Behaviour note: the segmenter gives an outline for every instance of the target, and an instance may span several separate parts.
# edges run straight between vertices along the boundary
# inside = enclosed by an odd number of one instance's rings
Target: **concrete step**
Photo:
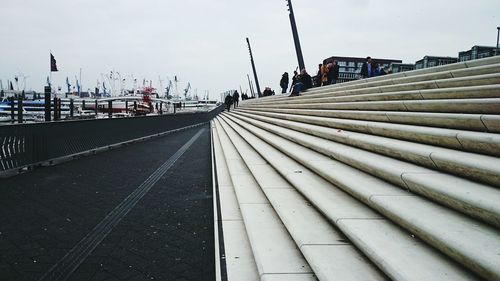
[[[409,162],[435,170],[439,170],[459,176],[483,182],[491,185],[500,187],[500,159],[496,157],[487,156],[416,143],[388,138],[353,132],[309,124],[299,122],[267,117],[254,114],[238,111],[235,113],[257,120],[337,142],[405,161]]]
[[[304,133],[260,121],[239,115],[233,115],[247,124],[251,124],[259,128],[278,135],[289,140],[323,154],[345,164],[398,186],[403,189],[407,189],[435,201],[498,227],[500,227],[500,205],[496,204],[500,201],[500,190],[487,185],[473,182],[436,171],[360,149],[322,138],[327,136],[327,130],[320,131],[310,127],[305,129],[310,132]],[[441,151],[440,157],[435,157],[436,166],[457,166],[457,163],[450,163],[454,160],[452,156],[443,156],[447,154]],[[423,174],[431,178],[438,177],[443,180],[439,182],[420,181],[418,176]],[[416,176],[418,184],[412,184],[405,181],[406,177]],[[498,165],[498,159],[483,159],[488,165]],[[498,179],[500,173],[496,170],[490,170],[490,174]],[[423,163],[425,153],[415,156],[420,158]],[[400,145],[399,147],[401,155],[406,152]],[[315,137],[313,131],[319,133],[322,137]],[[454,183],[454,189],[449,189],[450,183]],[[487,171],[488,166],[483,163],[482,167]],[[444,164],[443,159],[447,159],[448,163]],[[336,134],[330,131],[330,136]],[[397,150],[396,144],[392,149]],[[271,123],[272,120],[265,120]],[[297,125],[294,129],[300,128]],[[467,169],[462,167],[462,171]]]
[[[468,68],[464,68],[427,73],[401,77],[391,77],[387,75],[385,79],[371,80],[366,78],[366,83],[350,86],[346,85],[342,88],[349,89],[369,88],[392,85],[398,85],[421,82],[424,81],[437,81],[445,79],[449,79],[463,77],[470,77],[482,75],[493,74],[500,73],[500,63],[493,64]],[[329,90],[324,87],[319,88],[314,88],[317,92]]]
[[[282,153],[292,158],[350,194],[376,210],[394,222],[407,229],[443,253],[485,278],[495,279],[500,277],[500,271],[496,265],[499,261],[498,252],[500,248],[500,234],[497,230],[458,213],[440,206],[415,195],[410,194],[391,184],[378,179],[351,167],[336,161],[324,155],[304,147],[265,130],[258,128],[231,115],[223,115],[230,120],[259,138],[276,148]],[[257,141],[247,135],[243,137],[252,145]],[[371,236],[375,235],[370,231],[364,229]],[[313,203],[313,199],[307,198]],[[407,208],[410,204],[413,208]]]
[[[269,117],[281,118],[281,119],[334,128],[356,132],[380,136],[436,146],[449,148],[462,151],[484,154],[499,157],[500,155],[500,135],[498,134],[449,129],[401,124],[397,124],[382,122],[342,119],[279,113],[275,113],[260,111],[253,111],[256,114]],[[237,111],[252,113],[252,111],[243,109]]]
[[[476,99],[446,99],[424,100],[407,100],[385,101],[350,102],[312,103],[275,104],[259,104],[259,107],[265,108],[307,109],[328,110],[350,110],[395,111],[427,112],[446,113],[486,114],[498,114],[500,111],[500,98],[478,98]]]
[[[325,97],[336,96],[339,92],[345,95],[347,90],[349,95],[384,93],[404,91],[412,91],[449,88],[467,87],[489,85],[500,84],[500,73],[493,73],[489,74],[484,74],[480,75],[436,80],[426,80],[419,82],[414,82],[404,83],[401,80],[399,84],[380,85],[374,85],[367,83],[353,87],[342,84],[338,87],[334,88],[324,87],[318,88],[314,88],[304,92],[300,95],[292,98],[296,100]],[[268,102],[272,100],[279,100],[286,99],[288,95],[277,95],[263,99],[258,99],[243,103],[241,104],[244,106],[248,104],[257,104],[264,101]]]
[[[227,166],[218,135],[217,129],[213,120],[211,123],[212,131],[212,141],[217,182],[216,189],[214,193],[214,201],[220,205],[221,217],[217,216],[217,206],[214,207],[216,222],[216,231],[218,232],[218,221],[222,221],[222,232],[218,233],[219,243],[223,243],[225,252],[223,256],[217,255],[215,260],[219,263],[218,271],[220,271],[220,259],[224,260],[226,264],[226,272],[228,280],[238,280],[253,281],[259,279],[259,275],[241,214]],[[215,247],[218,253],[219,244],[217,243]]]
[[[230,127],[222,121],[221,126],[253,175],[264,193],[316,275],[319,280],[385,280],[384,275],[369,261],[339,232],[296,190],[284,179],[247,143]]]
[[[378,101],[401,100],[419,100],[442,99],[462,99],[485,98],[500,98],[500,87],[499,83],[494,85],[489,85],[465,87],[438,89],[422,90],[402,91],[385,93],[365,94],[354,94],[349,91],[338,92],[333,96],[316,98],[313,96],[306,99],[296,99],[292,98],[269,102],[263,101],[258,104],[260,105],[273,105],[305,103],[326,103],[349,102]]]
[[[226,161],[230,177],[233,184],[236,196],[250,243],[260,277],[262,280],[267,275],[275,275],[294,276],[299,280],[314,280],[313,272],[292,239],[252,175],[235,149],[225,133],[222,129],[217,131],[224,157]],[[218,125],[216,121],[216,128]]]
[[[417,112],[372,111],[350,110],[322,110],[300,109],[261,108],[257,106],[255,107],[246,107],[238,109],[246,112],[257,111],[264,113],[278,113],[295,115],[299,115],[345,119],[373,121],[389,123],[405,124],[434,127],[473,131],[489,132],[494,133],[500,133],[500,115],[467,114],[459,113],[439,113]]]
[[[303,94],[306,96],[311,96],[315,94],[319,94],[358,89],[373,87],[382,81],[382,84],[393,84],[403,82],[407,83],[412,80],[407,78],[418,76],[428,77],[427,75],[433,73],[448,73],[453,70],[453,74],[449,74],[449,78],[453,78],[470,76],[474,73],[499,73],[496,69],[500,63],[500,56],[481,59],[428,68],[376,77],[351,81],[346,83],[341,83],[323,87],[313,88]],[[284,99],[288,98],[288,94],[284,95],[278,95],[245,101],[244,104],[258,103],[262,101],[267,101]],[[469,68],[477,69],[470,73],[467,72]],[[492,65],[496,65],[492,68],[488,68]],[[401,78],[406,78],[409,80],[399,79]],[[367,94],[371,92],[363,92]]]
[[[230,126],[244,139],[290,183],[317,208],[341,231],[375,264],[393,280],[475,280],[476,278],[464,269],[418,239],[414,239],[411,235],[378,214],[365,205],[371,196],[368,192],[381,195],[395,195],[387,193],[383,185],[374,185],[371,180],[363,176],[354,178],[352,173],[346,174],[344,170],[337,170],[336,164],[328,157],[316,154],[308,149],[281,138],[230,116],[224,115],[223,120]],[[329,173],[341,177],[352,184],[352,189],[334,185],[306,167],[302,161],[301,156],[308,158],[307,163],[323,164],[329,166]],[[390,188],[391,192],[396,192],[401,195],[406,193],[397,188]],[[284,152],[291,153],[293,159]],[[347,194],[338,189],[343,189]]]
[[[496,62],[488,65],[481,65],[470,67],[465,67],[465,63],[458,63],[454,65],[449,65],[448,69],[444,69],[437,71],[439,69],[432,69],[432,71],[427,70],[423,71],[414,71],[413,73],[407,72],[398,74],[375,77],[367,79],[361,79],[359,83],[347,84],[349,83],[344,83],[341,87],[348,89],[356,89],[370,87],[402,84],[416,82],[437,80],[469,76],[474,76],[486,74],[499,73],[500,67],[500,62]],[[327,91],[329,86],[325,87],[314,88],[314,91],[320,92],[321,91]]]
[[[497,55],[497,57],[492,57],[481,59],[456,63],[416,70],[392,74],[365,79],[356,80],[345,83],[342,84],[347,85],[353,85],[361,83],[368,83],[371,81],[376,81],[392,79],[404,77],[409,77],[422,75],[432,73],[447,71],[459,70],[481,66],[485,66],[500,63],[500,59]],[[339,86],[338,84],[331,86]]]

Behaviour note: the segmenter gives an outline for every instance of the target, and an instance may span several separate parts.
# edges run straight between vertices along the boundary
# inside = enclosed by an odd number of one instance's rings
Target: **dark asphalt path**
[[[55,166],[44,168],[6,180],[0,180],[0,280],[37,280],[44,274],[100,222],[111,211],[202,128],[197,127],[188,130]],[[68,280],[214,280],[213,217],[209,125],[204,125],[205,131],[109,234],[71,276]]]

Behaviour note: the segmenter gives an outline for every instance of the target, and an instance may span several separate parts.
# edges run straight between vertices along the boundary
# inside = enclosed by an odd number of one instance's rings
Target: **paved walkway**
[[[0,180],[0,280],[214,280],[213,222],[209,126],[205,125],[145,142],[55,166],[44,168],[6,180]],[[192,144],[182,155],[179,150],[191,140]]]

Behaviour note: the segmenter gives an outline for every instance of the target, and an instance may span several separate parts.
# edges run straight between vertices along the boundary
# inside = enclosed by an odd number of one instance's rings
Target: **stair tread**
[[[382,224],[387,224],[392,226],[390,234],[403,237],[408,237],[409,235],[374,213],[367,207],[349,196],[344,195],[329,183],[312,172],[310,172],[303,166],[288,158],[283,158],[275,159],[274,154],[280,154],[276,149],[267,145],[257,137],[249,132],[245,132],[241,127],[237,127],[240,134],[253,146],[258,146],[259,153],[268,161],[313,204],[323,212],[334,223],[338,226],[339,221],[376,221]],[[432,249],[423,244],[419,243],[413,239],[410,240],[401,238],[401,243],[406,244],[403,248],[408,247],[412,248],[411,252],[404,251],[397,254],[406,255],[412,254],[416,251],[420,254],[427,257],[422,260],[422,264],[400,263],[403,259],[391,258],[396,260],[384,271],[390,276],[396,276],[402,272],[406,272],[408,278],[411,278],[411,273],[416,269],[412,266],[422,266],[426,268],[437,266],[440,272],[434,272],[430,275],[439,276],[445,277],[454,276],[449,280],[476,279],[459,267],[442,256]],[[387,252],[383,247],[383,243],[379,244],[373,244],[363,245],[362,251],[366,254],[369,253],[379,257],[375,260],[374,256],[369,256],[372,261],[377,260],[382,263],[391,257],[385,255],[393,256],[395,252]],[[370,236],[377,236],[377,239],[388,239],[387,234],[375,231],[376,228],[370,230]],[[355,216],[353,211],[346,211],[346,206],[351,206],[352,210],[357,209],[370,216]],[[349,238],[352,242],[354,236],[362,234],[353,232]],[[422,270],[423,274],[430,274],[429,269]],[[391,243],[392,237],[384,243]],[[302,148],[293,146],[293,150]],[[341,230],[346,234],[346,229]],[[293,171],[301,171],[299,174]],[[316,188],[306,188],[312,186]],[[356,244],[360,249],[360,244]],[[431,263],[429,264],[424,266],[425,263]]]
[[[360,133],[317,125],[306,124],[296,121],[292,121],[269,117],[238,111],[236,114],[304,133],[312,135],[339,143],[398,159],[402,161],[412,162],[414,164],[424,166],[431,169],[441,170],[445,172],[458,174],[460,176],[473,178],[495,186],[500,186],[500,158],[482,155],[423,144],[362,133]]]
[[[473,249],[484,249],[488,250],[488,246],[472,245],[475,243],[482,243],[487,241],[500,246],[500,239],[498,239],[498,232],[485,225],[480,225],[482,231],[478,232],[474,232],[472,226],[477,224],[477,223],[451,210],[446,217],[446,220],[440,219],[433,217],[427,218],[437,220],[436,225],[445,222],[454,226],[456,228],[449,230],[456,233],[465,232],[472,236],[476,235],[477,240],[471,241],[463,240],[461,244],[441,238],[440,233],[428,228],[426,234],[420,237],[430,243],[432,243],[439,239],[439,243],[432,244],[438,247],[442,250],[453,249],[453,250],[446,252],[459,262],[463,261],[453,253],[461,253],[462,256],[466,256],[467,260],[464,264],[470,268],[474,268],[483,274],[495,274],[500,277],[500,271],[493,267],[490,262],[496,263],[497,259],[489,260],[478,260],[470,256],[466,249],[462,247],[465,243]],[[312,166],[313,162],[318,164],[321,157],[317,152],[311,151],[307,153],[303,150],[297,151],[301,146],[289,142],[276,136],[271,136],[271,133],[256,129],[253,125],[245,123],[245,128],[252,131],[260,136],[264,138],[271,137],[282,142],[281,147],[285,152],[293,154],[294,158],[307,157],[307,154],[312,155],[312,158],[308,158],[302,161],[302,163],[306,162],[310,168],[324,176],[332,173],[331,168],[327,167],[320,171]],[[384,195],[394,195],[398,193],[402,196],[407,196],[404,191],[389,187],[388,183],[380,183],[390,190],[389,194],[381,193]],[[403,210],[389,214],[407,221],[411,221],[407,213],[403,212]],[[426,204],[424,200],[419,206],[424,210],[432,209],[436,212],[435,204]],[[490,249],[490,257],[497,255],[496,250]],[[381,211],[381,207],[373,206],[377,202],[370,201],[371,205]],[[368,198],[377,194],[366,194],[364,198]],[[332,162],[327,156],[323,162]],[[418,197],[414,197],[415,202],[421,199]],[[462,228],[464,224],[472,228]],[[481,264],[480,269],[475,268],[479,266],[475,263]],[[352,185],[357,184],[353,181]],[[480,254],[486,255],[484,252]],[[444,242],[444,245],[439,244]]]
[[[260,280],[500,280],[500,151],[500,56],[369,78],[309,89],[294,97],[283,94],[243,101],[237,109],[220,115],[213,121],[223,144],[221,148],[228,173],[221,175],[220,197],[228,202],[218,204],[224,210],[223,223],[232,223],[239,232],[246,231],[247,251],[253,254]],[[276,252],[267,250],[279,244],[294,250],[289,262],[280,261]]]
[[[274,117],[316,125],[330,127],[398,139],[437,146],[441,146],[455,149],[482,153],[500,157],[500,134],[470,131],[444,128],[420,126],[416,125],[391,123],[363,120],[344,119],[316,116],[311,116],[281,113],[268,113],[259,111],[258,114],[270,117]]]
[[[215,162],[219,192],[219,196],[218,201],[221,208],[221,218],[217,218],[222,221],[223,237],[219,238],[223,240],[224,246],[224,258],[226,265],[226,271],[228,280],[239,280],[246,281],[257,280],[259,276],[254,258],[250,246],[248,237],[246,233],[237,201],[235,196],[234,191],[225,159],[222,152],[218,136],[216,132],[212,133],[213,139]],[[217,256],[216,259],[218,260],[221,258]],[[214,125],[213,130],[216,130]]]
[[[242,121],[266,130],[266,133],[276,134],[292,142],[297,146],[303,146],[315,151],[315,153],[304,151],[310,158],[306,161],[324,160],[323,156],[327,156],[366,173],[397,185],[406,190],[408,186],[401,175],[412,174],[441,174],[441,178],[447,179],[436,184],[432,183],[423,184],[417,189],[409,188],[413,191],[468,214],[482,219],[495,225],[500,219],[500,206],[486,209],[482,208],[486,206],[494,206],[496,202],[500,202],[500,190],[484,185],[474,184],[475,189],[468,188],[469,182],[451,175],[448,175],[412,164],[356,148],[285,128],[236,115]],[[455,189],[448,188],[451,181],[456,185]]]
[[[266,181],[266,177],[273,173],[273,177],[280,176],[271,165],[261,164],[264,160],[245,142],[231,129],[222,124],[231,140],[238,149],[247,166],[252,172],[264,192],[291,235],[320,280],[384,280],[383,276],[361,255],[357,252],[353,246],[319,213],[288,183],[284,179],[277,188],[276,183]],[[332,266],[332,259],[342,257],[343,262],[351,265],[348,267]],[[305,253],[303,248],[309,248]],[[265,169],[268,173],[261,173]]]
[[[217,130],[221,144],[223,152],[239,204],[246,230],[254,256],[256,265],[260,275],[272,273],[276,274],[311,273],[312,271],[276,214],[270,205],[268,200],[259,188],[257,183],[245,165],[238,153],[222,130]]]
[[[334,96],[324,97],[307,96],[307,98],[299,99],[292,98],[269,101],[262,101],[258,103],[259,106],[264,105],[277,105],[303,103],[318,103],[349,102],[376,101],[403,100],[416,100],[439,99],[463,99],[486,98],[493,98],[500,97],[500,85],[496,84],[492,85],[487,85],[463,87],[454,88],[436,89],[420,90],[400,91],[385,93],[357,94],[350,91],[336,92]]]

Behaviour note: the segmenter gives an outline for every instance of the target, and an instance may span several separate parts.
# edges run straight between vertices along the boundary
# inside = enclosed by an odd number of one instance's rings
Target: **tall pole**
[[[500,27],[497,27],[497,42],[495,52],[495,56],[497,56],[499,47],[500,31]]]
[[[78,89],[78,94],[81,99],[81,91],[83,84],[82,86],[82,81],[81,77],[82,73],[82,68],[80,68],[79,71],[79,76],[80,82],[79,80],[80,86]]]
[[[288,4],[287,4],[289,12],[290,12],[289,15],[291,26],[294,42],[298,61],[299,69],[299,73],[301,69],[305,69],[305,66],[301,48],[299,37],[296,25],[293,9],[292,5],[291,0],[287,0]]]
[[[259,84],[257,75],[254,61],[250,44],[248,37],[246,39],[248,45],[251,61],[255,81],[257,90],[257,97],[261,97],[261,92]]]
[[[249,86],[252,98],[253,96],[254,98],[254,92],[253,87],[249,76],[247,73],[248,83],[249,81]]]

